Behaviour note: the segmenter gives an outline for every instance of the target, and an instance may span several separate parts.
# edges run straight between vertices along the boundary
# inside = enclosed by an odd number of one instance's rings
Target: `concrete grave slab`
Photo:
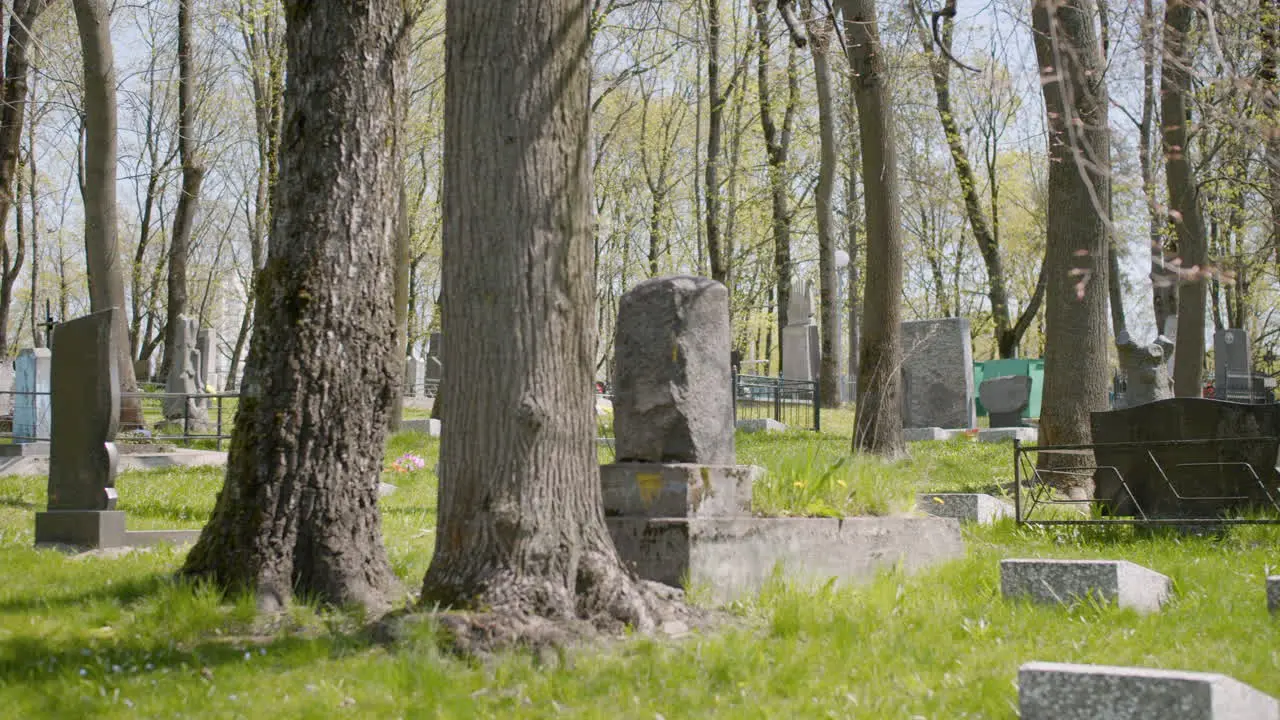
[[[736,428],[741,431],[749,433],[761,432],[772,433],[784,432],[788,429],[786,425],[771,418],[750,418],[736,421]]]
[[[1001,593],[1008,599],[1025,598],[1042,604],[1067,604],[1091,597],[1143,612],[1157,611],[1171,595],[1171,581],[1167,576],[1127,561],[1113,560],[1009,559],[1001,560]]]
[[[674,517],[734,517],[751,515],[752,484],[764,474],[764,469],[753,466],[719,466],[687,464],[632,463],[626,462],[601,466],[600,470],[605,516]]]
[[[441,421],[437,419],[410,419],[401,421],[399,430],[404,431],[414,431],[424,433],[431,437],[440,437],[441,429]]]
[[[989,524],[1005,517],[1013,517],[1014,509],[1010,503],[987,494],[973,493],[926,493],[917,495],[917,508],[925,513],[938,517],[947,517],[984,524]]]
[[[1273,613],[1280,611],[1280,576],[1275,575],[1266,577],[1266,594],[1268,610]]]
[[[1038,429],[1027,427],[1007,427],[999,428],[981,429],[977,434],[978,442],[995,443],[1016,440],[1026,443],[1033,443],[1038,441]]]
[[[1248,685],[1222,674],[1129,667],[1038,662],[1028,662],[1020,667],[1018,677],[1020,717],[1025,720],[1280,720],[1280,703],[1274,698]]]
[[[773,576],[777,567],[786,581],[815,587],[836,578],[838,582],[855,583],[870,580],[880,571],[897,567],[913,572],[942,561],[962,557],[966,549],[957,519],[868,517],[838,518],[723,518],[651,519],[636,517],[610,517],[605,519],[622,560],[643,578],[682,588],[686,582],[696,591],[706,591],[714,603],[726,603],[758,592]]]

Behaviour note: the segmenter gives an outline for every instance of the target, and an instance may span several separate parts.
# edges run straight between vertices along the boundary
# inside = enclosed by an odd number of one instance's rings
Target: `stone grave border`
[[[1254,467],[1247,463],[1196,463],[1200,465],[1244,466],[1262,488],[1276,513],[1270,517],[1165,517],[1149,515],[1144,512],[1119,469],[1113,466],[1091,465],[1072,469],[1072,473],[1108,471],[1116,475],[1138,512],[1135,516],[1111,516],[1104,518],[1061,519],[1057,518],[1032,518],[1033,513],[1039,508],[1057,506],[1097,508],[1103,501],[1093,498],[1086,500],[1055,500],[1050,498],[1051,486],[1044,475],[1054,472],[1039,470],[1031,459],[1033,453],[1070,453],[1100,449],[1123,450],[1146,450],[1151,461],[1165,478],[1177,498],[1190,500],[1227,499],[1234,498],[1207,498],[1196,496],[1181,496],[1151,451],[1165,447],[1216,444],[1241,444],[1278,441],[1273,436],[1209,439],[1167,440],[1115,443],[1098,443],[1067,445],[1042,445],[1026,444],[1014,438],[1014,509],[1016,524],[1037,526],[1065,525],[1198,526],[1229,525],[1280,525],[1280,488],[1269,490]],[[1031,487],[1024,491],[1024,479]]]

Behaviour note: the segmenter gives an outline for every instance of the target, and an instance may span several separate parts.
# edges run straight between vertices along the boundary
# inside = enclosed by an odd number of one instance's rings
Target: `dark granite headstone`
[[[1214,386],[1217,399],[1242,402],[1250,402],[1254,399],[1251,362],[1250,339],[1248,333],[1241,329],[1223,329],[1215,332],[1214,339],[1215,377]]]
[[[619,307],[615,339],[614,427],[618,462],[692,463],[729,465],[735,463],[728,293],[724,285],[710,279],[691,276],[653,278],[635,286],[622,297]]]
[[[1096,448],[1095,499],[1102,501],[1105,511],[1117,516],[1138,516],[1135,500],[1148,517],[1184,518],[1193,517],[1210,518],[1251,507],[1272,507],[1267,492],[1278,501],[1277,453],[1280,449],[1280,405],[1250,405],[1200,398],[1172,398],[1123,409],[1091,413],[1092,438]],[[1107,443],[1140,443],[1158,441],[1183,441],[1169,445],[1128,448],[1107,447]],[[1121,477],[1134,498],[1126,492]]]
[[[979,396],[989,415],[991,428],[1022,427],[1022,413],[1029,405],[1032,386],[1032,377],[1024,375],[1013,375],[984,379],[979,388]]]
[[[110,309],[56,325],[53,334],[52,385],[53,413],[48,492],[48,510],[114,510],[117,455],[114,440],[118,429],[120,408],[118,368],[113,350],[112,329],[115,310]]]

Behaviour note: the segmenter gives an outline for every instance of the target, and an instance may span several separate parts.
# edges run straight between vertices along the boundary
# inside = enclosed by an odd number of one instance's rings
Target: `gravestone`
[[[135,377],[138,382],[150,382],[155,374],[155,356],[153,354],[145,359],[134,360],[134,369]]]
[[[1019,717],[1025,720],[1280,720],[1280,703],[1274,698],[1230,677],[1219,674],[1146,668],[1039,662],[1022,664],[1018,672]]]
[[[183,315],[177,319],[178,325],[174,334],[174,347],[171,351],[171,364],[165,390],[181,397],[166,397],[164,403],[164,416],[167,421],[185,423],[188,429],[198,432],[208,427],[208,416],[198,399],[190,396],[204,392],[198,375],[201,364],[200,352],[197,346],[198,323],[196,319]]]
[[[13,433],[15,443],[26,443],[47,442],[51,434],[52,407],[50,393],[52,354],[48,348],[21,349],[15,364]]]
[[[1252,358],[1250,352],[1250,339],[1247,331],[1240,329],[1223,329],[1215,332],[1214,339],[1215,379],[1214,384],[1215,397],[1221,400],[1239,402],[1249,402],[1253,400]]]
[[[653,278],[636,285],[620,300],[615,337],[614,431],[618,462],[733,464],[735,459],[732,385],[729,365],[730,333],[727,290],[722,284],[706,278],[687,276]]]
[[[926,493],[917,495],[917,509],[930,515],[955,519],[982,524],[990,524],[1002,518],[1014,516],[1014,508],[1010,503],[987,494],[975,493]]]
[[[12,417],[14,409],[14,399],[13,395],[15,374],[14,365],[12,361],[4,361],[0,363],[0,417]]]
[[[1117,338],[1116,345],[1121,368],[1126,378],[1126,388],[1123,405],[1118,403],[1118,407],[1132,407],[1173,397],[1173,386],[1167,358],[1172,355],[1174,343],[1164,336],[1159,336],[1154,343],[1144,346],[1138,344],[1126,331],[1122,331]]]
[[[405,363],[404,394],[408,397],[417,397],[423,386],[423,377],[425,366],[423,359],[414,356],[407,356]]]
[[[213,329],[205,328],[198,331],[196,347],[199,353],[197,372],[197,380],[201,392],[215,392],[220,385],[217,371],[218,363],[218,354],[216,340],[216,333]],[[207,399],[201,401],[201,405],[208,405]]]
[[[819,377],[820,365],[820,349],[817,325],[814,316],[812,283],[806,280],[802,285],[798,282],[792,285],[790,297],[787,307],[787,324],[782,331],[782,378],[790,380],[812,381]]]
[[[1011,375],[987,379],[982,382],[979,388],[979,396],[989,415],[991,428],[1004,428],[1019,427],[1023,426],[1022,413],[1029,404],[1033,380],[1028,375]]]
[[[1212,518],[1252,507],[1273,508],[1273,500],[1280,500],[1273,489],[1280,481],[1276,468],[1280,431],[1280,404],[1242,404],[1202,398],[1171,398],[1124,409],[1091,413],[1090,423],[1095,452],[1094,496],[1104,513],[1116,516],[1179,518]],[[1157,446],[1117,447],[1116,443],[1146,443],[1161,442]]]
[[[1026,599],[1043,604],[1068,604],[1091,598],[1144,612],[1156,611],[1169,599],[1171,580],[1162,574],[1127,561],[1103,560],[1015,559],[1005,559],[1000,564],[1001,590],[1004,597],[1011,599]]]
[[[904,428],[973,428],[977,425],[971,339],[969,321],[965,318],[947,318],[935,320],[909,321],[902,324],[903,365],[902,370]]]
[[[55,544],[99,548],[194,540],[199,531],[147,531],[135,533],[125,531],[125,513],[116,509],[115,482],[119,459],[114,440],[120,424],[120,382],[113,328],[118,309],[112,308],[60,324],[53,330],[52,391],[54,407],[48,478],[48,509],[35,515],[35,544]]]
[[[1267,605],[1269,612],[1273,613],[1280,612],[1280,576],[1274,575],[1266,577],[1265,584]]]

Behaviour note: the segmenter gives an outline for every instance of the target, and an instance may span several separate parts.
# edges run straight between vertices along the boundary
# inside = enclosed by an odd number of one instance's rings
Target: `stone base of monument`
[[[674,463],[651,463],[626,462],[601,466],[600,470],[605,516],[627,516],[653,518],[733,517],[751,515],[752,483],[765,472],[759,467],[734,465],[726,466]]]
[[[1038,441],[1038,429],[1029,427],[1005,427],[1003,428],[995,428],[983,429],[978,432],[977,436],[978,442],[992,443],[1016,440],[1026,443],[1033,443]]]
[[[844,584],[868,581],[881,571],[899,566],[908,571],[920,570],[936,562],[962,557],[966,550],[957,519],[876,517],[822,518],[667,518],[611,517],[605,519],[621,559],[643,578],[677,587],[686,587],[720,605],[757,593],[777,574],[784,581],[802,586],[820,586],[834,579]]]
[[[1014,508],[1010,503],[987,494],[973,493],[927,493],[917,495],[917,508],[923,512],[933,516],[954,518],[963,521],[989,524],[1006,517],[1014,517]]]
[[[963,429],[945,429],[937,427],[927,427],[925,428],[904,428],[903,432],[904,440],[908,442],[937,441],[949,441],[958,437],[962,436],[967,432]]]
[[[167,543],[179,544],[193,542],[199,537],[200,530],[172,530],[132,531],[126,530],[125,512],[116,510],[95,511],[87,510],[55,510],[35,513],[35,546],[65,546],[90,549],[145,546]]]

